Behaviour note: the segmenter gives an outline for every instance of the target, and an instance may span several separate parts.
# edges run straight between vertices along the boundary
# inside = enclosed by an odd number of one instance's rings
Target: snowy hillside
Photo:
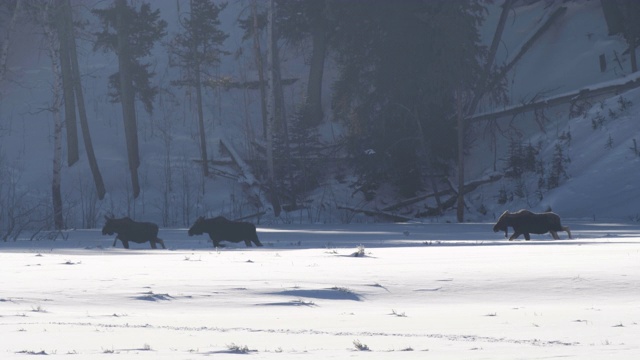
[[[476,208],[483,206],[491,218],[507,209],[531,208],[542,211],[550,208],[566,217],[595,220],[637,220],[640,208],[634,199],[640,198],[640,188],[633,181],[640,175],[639,158],[633,149],[635,140],[640,138],[640,92],[633,90],[619,96],[591,99],[586,104],[584,113],[571,116],[569,104],[545,110],[547,121],[543,132],[531,113],[500,120],[503,130],[513,125],[524,135],[521,139],[522,144],[541,145],[540,159],[546,163],[547,171],[550,166],[556,144],[562,143],[565,148],[564,156],[570,160],[566,167],[567,178],[561,179],[559,187],[543,194],[542,200],[536,193],[539,175],[526,174],[526,195],[504,204],[497,204],[500,188],[514,189],[514,180],[504,179],[496,184],[481,188],[468,198]],[[624,80],[630,71],[627,57],[621,55],[627,47],[621,36],[608,36],[599,1],[572,1],[567,2],[538,2],[518,7],[508,20],[504,37],[505,45],[499,48],[498,58],[508,59],[544,18],[561,6],[568,8],[560,21],[549,29],[522,59],[512,74],[510,95],[513,106],[541,97],[549,97],[581,89],[596,87],[611,80]],[[468,168],[477,170],[470,177],[491,173],[494,156],[487,136],[484,132],[478,146],[471,150]],[[500,173],[506,166],[509,142],[506,136],[499,136],[502,142],[499,146],[497,169]],[[485,40],[490,41],[494,27],[489,25],[497,20],[499,9],[494,9],[485,28]],[[605,72],[600,71],[598,60],[600,54],[605,55],[608,66]],[[563,134],[570,134],[571,142],[560,140]],[[593,128],[593,122],[601,123],[597,130]],[[616,55],[622,60],[620,64],[615,62]],[[483,219],[483,214],[474,214],[476,218]]]
[[[255,199],[265,196],[258,190],[245,191],[246,178],[235,166],[219,167],[223,172],[203,181],[198,162],[197,128],[192,95],[188,90],[169,87],[170,81],[175,79],[177,70],[167,67],[166,49],[160,44],[153,50],[158,85],[166,90],[158,96],[153,116],[138,108],[142,165],[140,171],[142,191],[138,200],[131,199],[120,105],[109,103],[106,78],[117,69],[117,60],[112,54],[94,53],[89,42],[79,42],[84,85],[94,146],[107,189],[107,197],[102,201],[97,200],[92,190],[91,174],[85,156],[71,168],[64,167],[62,180],[67,226],[71,228],[95,227],[101,224],[103,214],[128,215],[138,219],[154,221],[166,227],[187,226],[196,216],[224,214],[235,219],[267,210],[264,222],[328,222],[373,221],[364,215],[355,215],[337,206],[376,208],[376,204],[368,204],[343,182],[330,175],[308,200],[309,208],[273,218],[267,205],[257,206]],[[640,215],[640,208],[633,201],[640,197],[640,188],[632,183],[638,176],[638,157],[629,149],[640,135],[636,124],[640,105],[640,92],[632,91],[622,95],[631,105],[623,111],[618,111],[617,98],[595,100],[584,115],[569,120],[568,106],[547,110],[546,134],[541,135],[530,115],[523,115],[514,121],[524,134],[523,143],[541,143],[540,159],[550,161],[559,134],[570,131],[572,139],[565,155],[571,160],[559,187],[543,194],[542,200],[535,196],[537,176],[527,179],[528,196],[500,204],[496,200],[500,189],[514,187],[506,178],[495,184],[483,186],[468,196],[468,220],[489,220],[506,209],[529,208],[543,210],[549,207],[567,218],[628,220]],[[559,6],[566,6],[567,12],[527,53],[511,73],[509,95],[513,105],[529,101],[537,95],[554,95],[604,81],[620,79],[628,72],[628,55],[624,55],[625,43],[620,36],[608,36],[599,1],[578,0],[566,2],[540,1],[518,6],[510,15],[496,62],[506,62],[547,16]],[[3,186],[12,188],[17,199],[13,204],[28,208],[50,201],[52,162],[52,114],[46,110],[51,104],[51,66],[37,28],[18,28],[19,37],[12,43],[8,79],[0,85],[0,166]],[[253,89],[209,92],[206,102],[208,145],[213,160],[228,161],[229,154],[220,150],[220,139],[226,140],[242,158],[252,159],[255,151],[249,142],[250,134],[260,132],[259,93]],[[258,78],[248,43],[242,43],[237,20],[246,3],[232,0],[222,15],[223,26],[230,36],[224,46],[240,57],[227,57],[220,67],[219,74],[242,82]],[[499,136],[499,153],[495,155],[483,130],[478,129],[478,139],[467,161],[467,181],[493,173],[493,158],[498,158],[496,171],[501,172],[509,140]],[[288,104],[300,103],[306,87],[306,68],[297,52],[284,52],[283,77],[299,79],[285,91]],[[169,24],[169,36],[177,30],[176,19],[180,10],[176,1],[153,1]],[[486,43],[490,42],[500,10],[498,2],[492,6],[482,33]],[[319,131],[328,140],[340,139],[342,130],[339,124],[327,121]],[[592,120],[601,115],[607,118],[600,129],[592,130]],[[597,59],[603,53],[609,65],[604,73],[600,71]],[[325,113],[330,113],[329,96],[325,96]],[[407,212],[411,214],[428,202],[422,202]],[[326,69],[329,80],[335,69]],[[34,50],[33,44],[40,44],[40,50]],[[490,111],[486,105],[478,111]]]

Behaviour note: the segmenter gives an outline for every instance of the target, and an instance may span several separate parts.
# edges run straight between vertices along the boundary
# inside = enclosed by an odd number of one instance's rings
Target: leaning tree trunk
[[[104,199],[106,192],[104,182],[99,169],[93,146],[89,128],[84,99],[79,68],[71,10],[70,0],[65,0],[63,6],[63,10],[66,18],[65,23],[67,27],[67,36],[69,55],[71,62],[71,69],[74,91],[77,101],[78,112],[83,138],[88,163],[91,170],[98,197],[100,200]]]
[[[493,89],[488,87],[487,83],[496,57],[498,46],[501,42],[502,36],[510,10],[513,4],[514,0],[505,0],[502,6],[502,10],[487,57],[487,61],[485,64],[484,69],[478,82],[471,102],[465,113],[469,116],[474,114],[479,103],[482,98],[487,91],[492,91]],[[492,86],[497,85],[497,83],[493,83]]]
[[[140,164],[139,159],[137,129],[135,109],[135,96],[132,82],[131,65],[131,55],[129,49],[128,31],[127,26],[123,17],[126,0],[116,0],[116,7],[121,9],[117,11],[117,41],[119,66],[120,88],[120,97],[122,108],[129,167],[132,182],[133,198],[137,198],[139,194],[140,190],[138,175],[138,169]]]

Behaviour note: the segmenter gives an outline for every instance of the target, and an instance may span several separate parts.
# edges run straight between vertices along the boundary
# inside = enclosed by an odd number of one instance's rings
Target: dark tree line
[[[298,139],[303,128],[310,131],[325,119],[322,104],[322,86],[324,69],[329,59],[338,66],[338,81],[332,85],[333,120],[344,122],[349,127],[348,142],[349,155],[360,179],[356,186],[372,198],[378,186],[384,183],[394,183],[401,196],[409,196],[427,187],[435,186],[439,179],[447,175],[456,158],[457,145],[455,114],[457,93],[473,90],[482,74],[486,50],[480,43],[478,28],[485,16],[484,2],[479,0],[449,1],[410,0],[399,2],[379,0],[357,1],[322,0],[282,0],[275,2],[275,25],[281,43],[303,50],[309,71],[305,101],[285,120],[285,127],[277,126],[276,131],[287,131],[286,122],[296,123]],[[242,23],[248,38],[265,27],[265,8],[255,16],[248,16]],[[282,169],[280,179],[288,194],[292,193],[294,175]],[[294,141],[276,154],[289,159],[300,158],[300,154],[291,157],[291,148],[301,149]],[[292,140],[292,136],[279,134],[280,139]],[[296,161],[287,159],[279,161],[290,164]]]
[[[486,15],[485,0],[353,0],[275,0],[271,2],[250,1],[240,25],[254,49],[261,93],[264,139],[276,142],[265,152],[272,155],[268,191],[286,195],[294,206],[326,176],[320,161],[326,150],[319,141],[316,127],[325,121],[341,121],[348,129],[346,147],[351,166],[359,177],[354,186],[371,199],[381,184],[393,184],[401,197],[409,197],[429,187],[435,191],[444,177],[450,175],[461,151],[456,116],[467,93],[491,91],[484,88],[493,69],[486,48],[481,45],[478,30]],[[130,2],[126,0],[113,0],[107,7],[91,10],[102,30],[94,34],[94,50],[116,54],[119,70],[108,78],[110,100],[121,104],[129,168],[134,199],[141,191],[137,172],[141,162],[138,147],[136,102],[151,114],[158,90],[150,57],[153,49],[166,35],[167,24],[151,2]],[[227,4],[211,0],[190,0],[179,16],[181,31],[168,41],[169,64],[180,68],[180,75],[171,85],[191,87],[196,95],[199,146],[204,176],[208,175],[207,143],[203,105],[212,70],[228,52],[223,47],[227,34],[220,30],[220,17]],[[88,133],[74,39],[73,16],[69,0],[58,1],[57,25],[64,93],[69,167],[78,160],[76,118],[79,114],[83,136]],[[308,68],[305,97],[289,111],[285,109],[278,51],[292,46],[304,54]],[[330,97],[322,99],[327,64],[336,65],[337,81],[331,85]],[[87,148],[96,185],[102,197],[105,191],[92,149]],[[92,142],[85,137],[85,147]],[[331,108],[322,105],[331,101]]]
[[[486,12],[481,1],[431,1],[415,0],[392,2],[382,1],[345,1],[337,14],[339,35],[335,35],[335,49],[340,75],[333,92],[334,112],[350,125],[350,149],[356,167],[361,175],[362,186],[371,190],[381,182],[390,182],[396,185],[402,196],[410,196],[448,174],[457,152],[456,121],[456,94],[473,89],[481,73],[486,49],[481,45],[478,30]]]

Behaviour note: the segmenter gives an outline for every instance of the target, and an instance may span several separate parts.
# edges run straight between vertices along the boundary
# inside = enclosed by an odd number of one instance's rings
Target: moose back
[[[218,247],[225,246],[220,244],[221,241],[238,242],[244,241],[247,247],[251,247],[253,242],[257,246],[263,246],[258,238],[255,225],[248,222],[235,221],[229,220],[222,216],[206,219],[203,216],[198,218],[188,231],[189,236],[200,235],[204,233],[208,233],[210,238],[213,242],[213,247]]]

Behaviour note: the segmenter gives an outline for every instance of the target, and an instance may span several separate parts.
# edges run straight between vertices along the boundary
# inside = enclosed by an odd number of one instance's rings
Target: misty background
[[[199,216],[223,216],[260,223],[335,223],[389,221],[492,221],[506,209],[552,210],[572,219],[638,221],[638,138],[635,46],[640,32],[636,19],[640,10],[634,1],[383,1],[374,0],[202,1],[41,1],[13,0],[0,3],[0,236],[6,241],[26,232],[101,227],[104,215],[125,216],[178,228],[188,226]]]

